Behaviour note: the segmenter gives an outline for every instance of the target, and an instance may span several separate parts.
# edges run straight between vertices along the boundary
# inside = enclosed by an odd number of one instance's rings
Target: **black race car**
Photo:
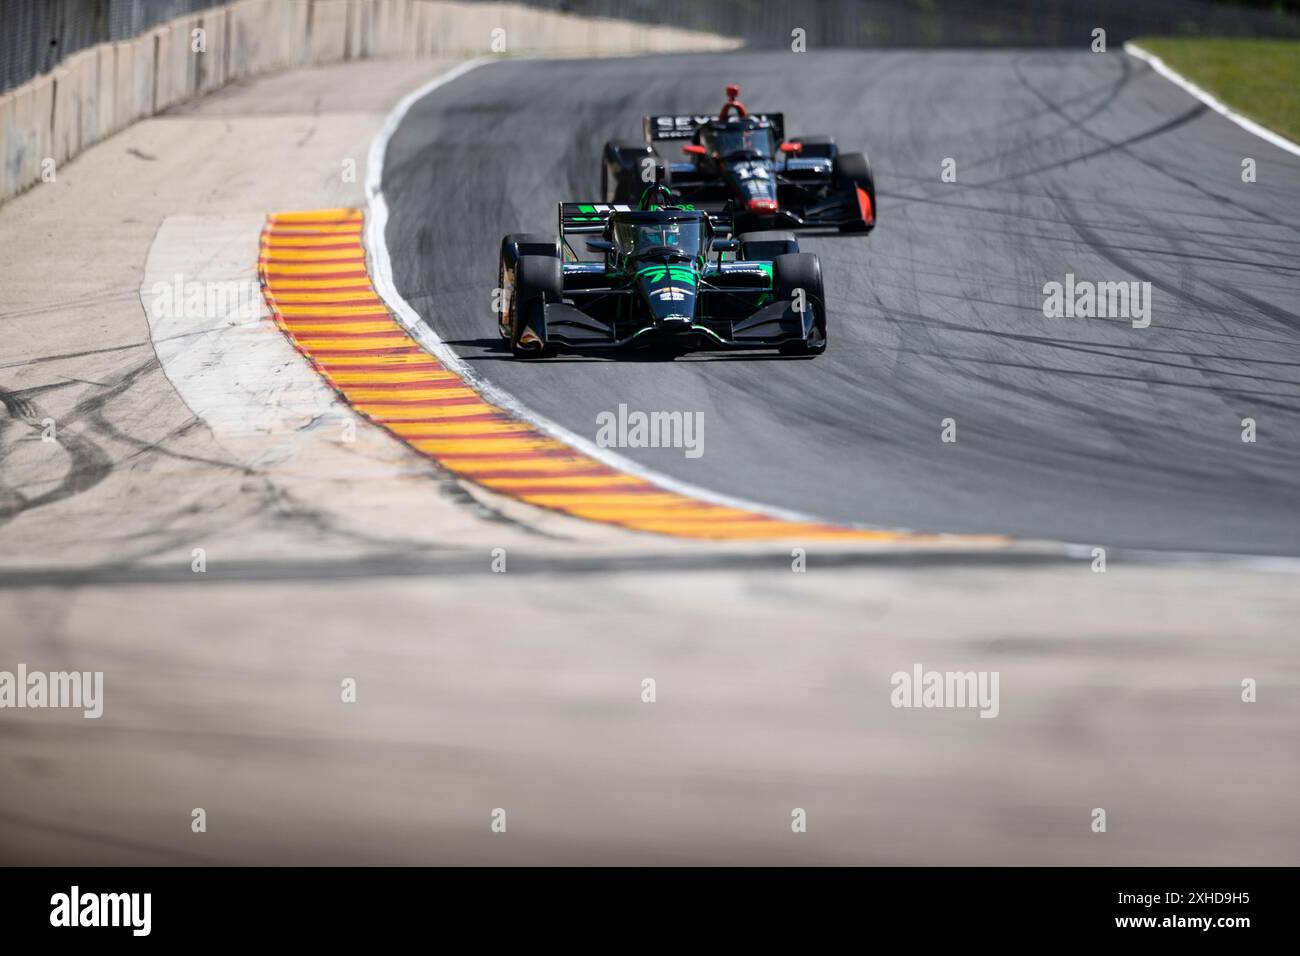
[[[667,186],[651,185],[635,208],[626,204],[562,203],[559,210],[559,237],[519,233],[503,238],[499,261],[499,331],[516,357],[544,357],[561,350],[606,350],[653,343],[678,353],[701,347],[779,349],[783,354],[816,355],[826,348],[826,315],[820,265],[816,255],[800,252],[792,232],[759,232],[730,237],[729,206],[714,216],[689,204],[677,204]],[[572,244],[579,237],[587,238],[581,251]]]
[[[840,153],[832,137],[808,136],[786,141],[783,114],[751,114],[738,99],[739,87],[731,84],[726,89],[728,98],[717,118],[706,115],[654,115],[644,117],[645,143],[606,142],[601,163],[602,197],[606,203],[635,203],[647,184],[658,181],[669,185],[680,200],[712,211],[733,200],[738,228],[768,228],[781,225],[838,227],[842,231],[869,232],[876,222],[876,196],[871,168],[864,153]],[[687,160],[676,162],[664,159],[666,148],[680,143]]]

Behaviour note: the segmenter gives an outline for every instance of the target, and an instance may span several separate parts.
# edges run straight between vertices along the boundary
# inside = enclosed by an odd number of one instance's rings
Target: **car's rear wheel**
[[[510,341],[512,354],[517,358],[539,358],[554,355],[554,349],[545,342],[544,304],[548,302],[557,303],[562,300],[562,272],[560,259],[548,256],[524,255],[519,257],[516,266],[509,307],[511,318]]]
[[[798,253],[778,256],[773,262],[773,275],[774,293],[778,301],[790,301],[797,311],[813,311],[813,322],[805,339],[783,344],[780,349],[783,355],[817,355],[825,351],[827,343],[825,300],[819,259],[813,253]]]
[[[855,206],[859,214],[857,219],[840,227],[842,232],[867,232],[874,228],[877,216],[876,194],[873,175],[867,157],[859,152],[836,155],[833,165],[833,180],[836,188],[843,191]]]

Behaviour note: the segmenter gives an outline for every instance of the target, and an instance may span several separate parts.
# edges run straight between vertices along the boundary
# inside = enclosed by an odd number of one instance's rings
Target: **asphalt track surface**
[[[1124,53],[1013,51],[762,53],[577,61],[512,61],[482,66],[416,102],[389,144],[383,177],[391,215],[387,236],[399,290],[476,371],[555,422],[594,439],[598,413],[618,408],[704,412],[704,454],[695,460],[676,450],[624,450],[641,463],[706,488],[839,521],[932,531],[993,532],[1098,545],[1261,554],[1300,554],[1300,160],[1246,133]],[[786,112],[789,134],[830,133],[846,149],[867,149],[878,181],[880,224],[872,236],[808,235],[801,244],[821,257],[831,322],[829,351],[811,362],[754,353],[513,361],[496,335],[490,301],[500,237],[509,231],[554,231],[556,202],[598,198],[598,150],[607,138],[637,138],[642,113],[714,109],[726,82],[738,82],[751,109]],[[1150,281],[1151,327],[1138,330],[1126,319],[1044,318],[1043,286],[1071,274],[1092,281]],[[957,183],[940,182],[941,162],[956,159]],[[1256,419],[1257,443],[1242,442],[1242,418]],[[957,442],[939,440],[945,417],[957,422]],[[1257,162],[1257,182],[1241,181],[1246,156]]]

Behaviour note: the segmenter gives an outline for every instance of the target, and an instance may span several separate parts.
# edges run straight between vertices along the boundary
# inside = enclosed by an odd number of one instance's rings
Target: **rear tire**
[[[512,355],[517,358],[540,358],[555,355],[554,349],[544,343],[541,348],[526,346],[522,341],[525,330],[530,327],[541,332],[544,341],[543,307],[545,303],[559,303],[562,299],[562,272],[560,259],[548,256],[524,255],[519,257],[516,267],[509,308],[511,318],[510,341]]]
[[[873,229],[878,217],[874,179],[869,162],[864,154],[858,153],[836,155],[833,167],[833,180],[836,187],[848,194],[855,206],[862,209],[858,189],[862,190],[866,195],[870,206],[871,216],[870,220],[860,215],[857,221],[851,222],[840,227],[841,232],[868,232]]]
[[[807,340],[785,343],[779,348],[783,355],[817,355],[825,351],[827,343],[825,302],[820,265],[817,255],[810,253],[797,253],[779,256],[774,260],[773,271],[774,292],[778,301],[795,299],[798,291],[802,290],[805,307],[813,309],[814,323]]]
[[[639,202],[642,191],[652,183],[643,181],[641,163],[648,158],[652,158],[656,165],[657,180],[667,183],[669,167],[649,145],[643,142],[611,141],[606,143],[602,153],[601,194],[603,202],[633,205]],[[614,178],[611,182],[611,163],[615,167]]]

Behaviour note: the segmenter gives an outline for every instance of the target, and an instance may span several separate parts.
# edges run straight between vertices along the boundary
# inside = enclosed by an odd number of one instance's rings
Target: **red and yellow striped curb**
[[[265,297],[280,328],[326,380],[354,409],[456,475],[488,489],[546,509],[634,530],[686,538],[718,540],[847,540],[886,543],[1002,543],[1002,538],[941,536],[846,528],[811,522],[786,521],[744,509],[721,506],[673,492],[597,461],[491,404],[457,374],[419,346],[391,314],[369,281],[362,241],[363,213],[350,208],[270,215],[261,235],[259,269]]]

